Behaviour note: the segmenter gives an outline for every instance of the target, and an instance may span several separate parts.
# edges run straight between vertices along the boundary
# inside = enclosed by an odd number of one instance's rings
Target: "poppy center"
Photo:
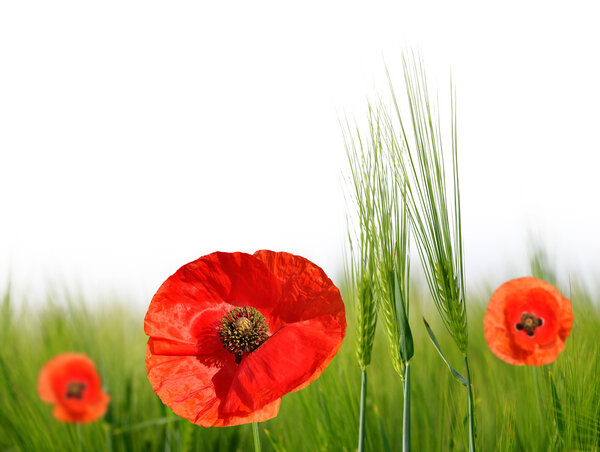
[[[67,385],[67,390],[65,395],[66,399],[73,398],[80,400],[83,398],[83,392],[86,387],[86,384],[82,382],[69,382]]]
[[[248,306],[234,308],[222,318],[219,333],[219,337],[225,348],[228,351],[236,356],[236,363],[240,363],[242,358],[245,353],[250,353],[258,348],[268,337],[268,326],[265,318],[259,311],[252,307]]]
[[[533,313],[524,312],[521,317],[521,322],[516,324],[515,326],[517,330],[524,330],[530,338],[534,336],[535,329],[543,324],[543,319],[536,317]]]
[[[252,321],[246,317],[242,316],[244,317],[239,317],[235,322],[235,329],[239,332],[243,334],[247,333],[248,332],[252,329]]]

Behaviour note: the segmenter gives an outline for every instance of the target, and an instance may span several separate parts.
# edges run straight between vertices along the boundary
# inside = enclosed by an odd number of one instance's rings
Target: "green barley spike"
[[[374,298],[373,281],[372,275],[369,271],[365,271],[361,276],[358,286],[358,341],[357,356],[361,370],[365,370],[370,363],[371,359],[371,355],[375,334],[377,318],[376,306]]]
[[[349,183],[349,208],[357,212],[358,220],[358,228],[353,227],[350,217],[348,223],[348,235],[350,247],[350,267],[347,271],[354,296],[358,315],[357,330],[357,356],[361,370],[365,370],[370,363],[372,347],[374,341],[377,319],[375,296],[375,285],[373,243],[370,230],[371,226],[372,196],[372,178],[370,161],[363,151],[358,133],[358,148],[351,138],[346,139],[346,146],[351,176]]]
[[[373,299],[377,302],[377,313],[382,318],[389,342],[392,364],[405,384],[403,443],[403,451],[410,450],[410,403],[409,362],[414,353],[412,335],[408,320],[408,278],[409,274],[408,255],[408,212],[402,196],[405,185],[398,183],[390,156],[384,150],[384,143],[379,118],[370,107],[368,137],[364,141],[358,131],[355,139],[347,139],[346,144],[358,208],[362,257],[362,269],[368,268],[373,270],[359,273],[363,275],[368,274],[369,278],[359,279],[359,298],[363,301],[368,300],[368,310],[364,304],[359,307],[359,325],[368,323],[375,315]],[[366,386],[366,372],[363,367],[361,391],[361,405],[359,431],[359,452],[361,452],[364,445],[364,405]],[[372,339],[359,332],[359,362],[365,362],[361,353],[361,345]]]
[[[456,115],[453,86],[451,90],[451,157],[452,179],[447,182],[442,141],[442,133],[437,105],[431,102],[422,61],[412,55],[409,61],[403,54],[404,79],[406,90],[406,105],[401,104],[409,114],[409,120],[403,115],[388,72],[388,79],[393,101],[395,116],[389,113],[383,105],[378,109],[378,117],[383,121],[386,132],[384,136],[386,147],[394,158],[397,177],[406,187],[403,196],[409,211],[410,223],[417,240],[419,253],[431,296],[443,322],[464,357],[469,417],[469,452],[475,451],[474,400],[467,355],[468,342],[463,253],[456,131]]]
[[[373,210],[371,214],[371,233],[374,243],[374,257],[376,272],[376,296],[378,303],[378,309],[382,317],[388,338],[393,367],[403,378],[405,361],[402,356],[400,348],[401,339],[398,324],[398,307],[395,296],[396,266],[395,267],[396,248],[398,241],[396,216],[397,206],[397,187],[385,155],[381,136],[382,130],[378,119],[370,113],[369,120],[369,141],[368,148],[373,160],[372,168],[373,180],[372,190],[373,202]]]
[[[365,155],[360,138],[360,134],[357,133],[358,148],[352,138],[346,140],[346,148],[350,166],[351,178],[349,182],[350,201],[349,206],[352,210],[356,210],[358,215],[358,228],[352,227],[351,215],[348,219],[348,233],[350,248],[350,263],[349,276],[357,310],[357,357],[361,372],[360,410],[359,415],[358,438],[358,452],[364,452],[365,438],[367,378],[367,368],[371,360],[371,354],[376,330],[377,314],[375,298],[376,294],[375,285],[374,243],[372,231],[373,196],[372,192],[373,180],[371,154]],[[357,249],[354,245],[357,241],[359,245]]]
[[[411,225],[419,246],[419,251],[426,278],[434,303],[446,327],[462,353],[466,353],[468,340],[465,295],[460,203],[458,176],[454,101],[452,104],[451,144],[452,152],[452,179],[447,181],[446,176],[441,129],[437,107],[431,103],[422,63],[413,57],[410,61],[403,57],[406,89],[406,106],[410,116],[410,122],[403,117],[388,73],[396,116],[395,120],[382,106],[379,112],[386,125],[386,145],[395,157],[395,163],[399,178],[407,184],[405,200],[409,208]],[[400,132],[396,134],[396,126]]]

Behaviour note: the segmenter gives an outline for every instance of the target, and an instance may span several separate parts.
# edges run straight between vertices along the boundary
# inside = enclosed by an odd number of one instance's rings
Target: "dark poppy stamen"
[[[83,392],[86,387],[86,384],[82,382],[68,382],[67,387],[66,398],[75,398],[79,400],[83,399]]]
[[[518,331],[524,330],[529,337],[533,337],[536,328],[543,325],[543,318],[537,318],[533,313],[524,312],[521,318],[521,322],[516,324],[515,327]]]
[[[220,340],[224,345],[225,349],[236,356],[236,363],[240,363],[244,353],[250,353],[258,348],[268,337],[268,326],[265,318],[259,311],[254,308],[249,306],[235,308],[222,318],[219,332]]]

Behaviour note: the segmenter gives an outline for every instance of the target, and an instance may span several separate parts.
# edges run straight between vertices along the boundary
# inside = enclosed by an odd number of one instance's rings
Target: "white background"
[[[425,2],[325,1],[279,2],[121,1],[1,2],[0,12],[0,286],[11,276],[15,288],[35,300],[50,285],[63,285],[80,291],[93,300],[112,292],[131,297],[137,306],[145,306],[162,281],[184,263],[215,250],[252,252],[261,248],[290,251],[315,261],[339,282],[342,275],[345,234],[344,205],[340,177],[345,158],[339,119],[363,121],[366,102],[379,92],[385,97],[384,59],[400,85],[399,52],[412,47],[421,49],[433,87],[446,92],[451,68],[458,92],[459,143],[468,283],[499,285],[504,278],[526,274],[526,240],[529,233],[544,239],[565,275],[596,277],[600,262],[600,185],[598,174],[600,107],[600,34],[594,2]]]

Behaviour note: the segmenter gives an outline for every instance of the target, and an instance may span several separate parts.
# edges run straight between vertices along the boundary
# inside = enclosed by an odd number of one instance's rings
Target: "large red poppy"
[[[185,265],[163,283],[151,301],[145,320],[145,331],[149,337],[146,359],[148,377],[159,398],[179,415],[201,426],[226,426],[267,420],[277,415],[281,397],[286,393],[304,388],[319,376],[339,349],[345,336],[346,324],[344,306],[338,290],[321,268],[304,258],[287,253],[262,250],[253,254],[216,252]]]
[[[53,413],[56,419],[66,422],[84,423],[93,421],[103,416],[106,411],[110,397],[102,391],[101,381],[94,364],[86,355],[75,353],[66,353],[57,356],[43,366],[38,379],[38,393],[43,401],[54,404]]]
[[[553,362],[565,347],[565,341],[569,334],[572,326],[573,316],[570,301],[561,295],[555,287],[541,280],[531,277],[523,277],[506,282],[495,291],[490,300],[484,319],[484,330],[486,339],[491,350],[501,359],[511,364],[518,365],[526,364],[539,366]]]

